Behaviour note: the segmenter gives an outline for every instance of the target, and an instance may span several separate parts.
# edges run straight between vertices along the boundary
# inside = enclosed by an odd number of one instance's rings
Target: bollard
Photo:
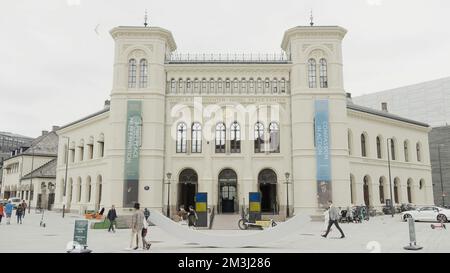
[[[408,218],[409,234],[410,239],[410,243],[409,245],[404,247],[405,250],[419,250],[423,248],[423,247],[417,245],[416,241],[415,226],[415,220],[412,218]]]

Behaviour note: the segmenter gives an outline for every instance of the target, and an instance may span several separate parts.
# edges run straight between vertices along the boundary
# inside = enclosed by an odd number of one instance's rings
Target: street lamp
[[[32,149],[32,157],[31,170],[30,185],[30,189],[29,189],[30,191],[28,203],[28,214],[30,214],[31,207],[31,203],[32,187],[33,174],[34,168],[34,147],[30,148]]]
[[[391,213],[392,217],[394,217],[394,212],[392,190],[391,170],[390,165],[390,161],[389,146],[389,142],[390,140],[392,143],[393,139],[391,138],[387,138],[387,153],[388,163],[389,177],[390,191],[390,195],[391,201],[390,199]]]
[[[170,181],[171,177],[172,174],[169,172],[166,174],[168,181],[167,183],[164,183],[168,185],[167,205],[167,217],[170,218],[170,183],[171,185]]]
[[[443,184],[443,179],[441,163],[440,148],[446,146],[442,144],[439,144],[437,145],[438,151],[439,169],[440,173],[440,177],[442,197],[442,207],[445,207],[445,198]]]
[[[289,181],[290,173],[288,172],[285,173],[286,180],[285,185],[286,183],[286,196],[287,200],[286,207],[286,217],[288,218],[290,217],[289,206],[289,186],[290,182]]]
[[[69,144],[70,138],[65,136],[64,136],[61,138],[67,138],[67,143],[66,156],[65,161],[66,165],[65,172],[64,186],[63,193],[63,203],[62,216],[64,219],[65,212],[65,208],[67,200],[66,199],[66,187],[67,183],[68,165],[69,148]]]

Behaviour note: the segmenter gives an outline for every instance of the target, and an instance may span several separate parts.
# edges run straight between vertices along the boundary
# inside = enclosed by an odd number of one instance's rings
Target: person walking
[[[0,225],[2,220],[2,219],[4,215],[4,208],[3,204],[0,204]]]
[[[148,232],[149,226],[147,218],[146,220],[145,218],[143,222],[142,235],[143,249],[149,250],[151,245],[151,243],[146,239]]]
[[[135,211],[133,215],[132,214],[131,229],[132,233],[131,236],[130,249],[137,250],[142,241],[142,230],[144,226],[144,222],[145,217],[143,213],[140,209],[140,204],[135,202],[134,207]]]
[[[332,225],[334,224],[341,234],[341,237],[339,238],[345,238],[345,236],[343,232],[338,223],[339,217],[339,213],[337,208],[333,206],[332,201],[328,201],[329,207],[329,217],[328,226],[327,230],[325,234],[321,235],[322,237],[326,238],[328,234],[330,231]]]
[[[198,217],[195,210],[194,211],[193,206],[189,206],[188,219],[188,227],[195,227],[196,222],[198,218]]]
[[[23,211],[22,204],[19,204],[16,210],[17,222],[18,225],[19,223],[22,224],[22,219]]]
[[[324,224],[322,228],[322,229],[324,235],[327,230],[329,221],[329,209],[326,209],[324,212]],[[332,231],[332,229],[329,230]]]
[[[11,202],[12,201],[8,201],[7,205],[5,206],[6,222],[7,220],[6,224],[9,225],[10,223],[11,218],[12,214],[12,213],[14,206]]]
[[[26,217],[25,216],[26,210],[28,206],[25,200],[23,200],[22,203],[22,208],[23,210],[22,214],[22,218]]]
[[[145,207],[143,214],[144,212],[145,219],[148,220],[148,218],[150,215],[150,211],[146,208]]]
[[[108,212],[107,217],[108,221],[109,219],[110,225],[108,231],[109,233],[112,230],[115,234],[114,224],[115,226],[115,221],[117,217],[117,213],[116,212],[115,207],[113,204],[111,208]]]

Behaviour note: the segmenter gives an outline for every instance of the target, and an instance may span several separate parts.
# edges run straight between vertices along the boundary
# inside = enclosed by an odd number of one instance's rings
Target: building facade
[[[342,41],[347,31],[341,27],[315,26],[311,27],[295,27],[285,32],[281,47],[284,52],[280,55],[183,55],[175,53],[176,45],[171,32],[157,27],[118,27],[110,31],[115,43],[113,86],[110,104],[98,112],[60,128],[56,189],[56,207],[79,211],[114,205],[126,213],[137,200],[144,207],[175,211],[180,207],[194,205],[195,192],[208,192],[208,206],[219,213],[239,213],[243,207],[248,207],[249,192],[259,192],[261,196],[261,209],[263,213],[286,214],[286,209],[314,213],[331,198],[338,207],[364,203],[379,209],[389,197],[389,183],[386,147],[387,139],[392,137],[392,185],[398,203],[432,204],[433,200],[428,144],[429,125],[356,105],[348,99],[343,86],[342,59]]]
[[[56,177],[56,159],[58,147],[58,137],[55,131],[58,127],[54,127],[52,132],[43,131],[42,135],[31,142],[30,147],[26,149],[21,149],[14,151],[14,155],[4,161],[2,176],[2,183],[1,194],[4,199],[8,199],[12,197],[18,197],[24,200],[29,201],[32,207],[43,207],[47,208],[54,203],[54,191],[56,187],[55,179]]]
[[[427,123],[433,127],[429,134],[429,146],[431,159],[434,200],[435,204],[441,206],[450,206],[450,200],[448,196],[450,193],[450,121],[450,77],[407,86],[375,93],[354,98],[355,103],[376,109],[381,109],[383,103],[386,111],[412,119]]]
[[[0,166],[2,166],[4,160],[13,155],[11,152],[21,148],[28,148],[33,140],[33,138],[7,132],[0,132]]]

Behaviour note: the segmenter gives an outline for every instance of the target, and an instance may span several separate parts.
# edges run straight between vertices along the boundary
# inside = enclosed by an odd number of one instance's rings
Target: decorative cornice
[[[114,40],[121,38],[127,38],[131,39],[142,38],[152,38],[156,37],[161,38],[166,41],[170,48],[170,51],[175,51],[177,47],[175,41],[171,32],[165,29],[157,27],[135,27],[121,26],[115,28],[110,31],[110,33]]]
[[[319,38],[324,39],[328,39],[330,38],[342,40],[347,32],[347,30],[341,27],[337,26],[312,26],[314,27],[308,26],[297,26],[286,31],[283,38],[281,46],[283,50],[287,51],[287,47],[290,40],[295,39],[315,39]]]

